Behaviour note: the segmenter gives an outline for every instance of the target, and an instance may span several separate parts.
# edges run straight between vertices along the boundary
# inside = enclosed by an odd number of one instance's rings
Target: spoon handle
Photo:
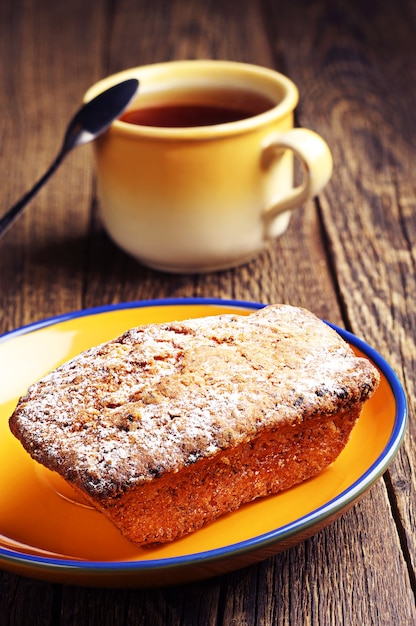
[[[29,202],[37,193],[59,166],[65,156],[72,148],[92,141],[108,129],[111,124],[126,108],[136,94],[139,84],[137,79],[133,78],[114,85],[99,94],[82,106],[72,119],[67,129],[61,149],[51,166],[33,187],[13,206],[0,218],[0,239]]]
[[[3,215],[0,219],[0,238],[5,234],[8,229],[23,210],[25,207],[39,191],[56,170],[61,163],[67,151],[62,149],[49,168],[45,173],[26,194]]]

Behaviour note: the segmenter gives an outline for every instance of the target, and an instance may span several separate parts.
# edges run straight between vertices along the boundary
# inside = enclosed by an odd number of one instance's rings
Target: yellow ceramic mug
[[[192,60],[162,63],[130,69],[111,76],[95,84],[86,94],[85,101],[113,84],[130,77],[137,77],[140,82],[139,93],[129,109],[130,121],[117,120],[106,133],[95,142],[98,191],[103,222],[110,236],[123,249],[149,267],[172,272],[197,272],[224,269],[246,262],[262,249],[269,238],[279,236],[287,227],[292,209],[319,193],[332,175],[332,160],[330,150],[322,138],[310,130],[293,127],[293,112],[298,100],[298,89],[287,77],[266,68],[236,62]],[[297,187],[293,187],[293,155],[299,158],[304,167],[303,183]],[[183,118],[185,114],[191,115],[191,120]]]

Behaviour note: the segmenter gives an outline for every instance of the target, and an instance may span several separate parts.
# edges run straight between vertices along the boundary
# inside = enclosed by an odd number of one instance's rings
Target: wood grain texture
[[[0,243],[0,333],[51,315],[102,304],[166,297],[208,296],[301,305],[363,337],[389,360],[407,388],[411,418],[415,414],[416,360],[415,269],[416,265],[415,142],[416,8],[412,0],[355,2],[344,0],[211,0],[201,3],[196,0],[112,0],[57,2],[50,0],[4,0],[0,5],[0,156],[0,205],[6,209],[41,175],[57,152],[66,124],[87,87],[100,77],[131,66],[182,58],[220,58],[257,63],[287,73],[300,87],[297,123],[315,130],[328,140],[334,155],[334,177],[317,201],[309,202],[293,214],[288,231],[248,265],[220,273],[181,276],[158,273],[139,265],[116,247],[103,231],[94,186],[91,148],[77,149]],[[315,536],[287,552],[242,571],[190,585],[150,590],[102,590],[52,585],[0,572],[0,625],[9,626],[37,625],[64,626],[196,625],[359,626],[410,626],[416,623],[415,469],[415,426],[412,418],[404,446],[388,473],[353,509]]]
[[[289,4],[286,19],[292,30],[285,31],[286,45],[293,39],[300,42],[288,68],[295,81],[304,88],[299,113],[300,124],[312,124],[324,136],[329,137],[337,166],[332,181],[321,198],[322,218],[337,279],[341,305],[347,325],[371,344],[391,363],[405,387],[411,416],[415,414],[416,315],[415,310],[416,279],[415,266],[416,216],[415,208],[416,186],[412,171],[415,151],[416,121],[413,113],[416,102],[413,78],[416,58],[416,47],[412,33],[415,26],[416,14],[414,4],[403,2],[399,11],[386,2],[354,3],[312,3],[307,4],[305,22],[294,19],[300,5]],[[414,462],[416,455],[414,421],[410,420],[405,443],[387,478],[391,498],[397,507],[398,524],[401,529],[404,549],[411,562],[411,577],[413,585],[416,553],[415,537],[409,531],[415,518],[415,498],[416,481]],[[319,36],[312,40],[306,32],[306,25]],[[323,69],[311,80],[311,67]],[[311,59],[310,65],[300,62],[306,57]],[[282,15],[273,17],[281,23]],[[274,9],[269,6],[271,20]]]
[[[0,176],[8,182],[7,191],[2,198],[2,207],[13,203],[43,174],[59,150],[68,121],[80,104],[83,93],[90,83],[99,76],[99,60],[104,37],[104,26],[100,10],[91,11],[80,2],[62,3],[28,2],[3,2],[0,9],[1,57],[10,61],[2,63],[2,84],[0,106],[9,121],[7,127],[14,130],[7,143],[1,142],[5,157],[0,162]],[[84,149],[79,149],[67,157],[67,161],[13,227],[1,243],[0,273],[6,287],[2,289],[1,310],[14,315],[12,319],[1,320],[1,329],[5,330],[50,315],[81,307],[85,237],[88,231],[92,186],[91,154]],[[15,277],[25,277],[15,289]]]

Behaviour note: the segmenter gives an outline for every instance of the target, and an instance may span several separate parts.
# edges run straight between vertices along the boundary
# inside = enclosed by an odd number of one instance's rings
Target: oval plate
[[[131,544],[100,514],[84,504],[61,478],[33,461],[9,431],[8,420],[18,400],[30,384],[83,350],[118,336],[127,329],[137,325],[227,313],[247,314],[265,305],[229,300],[207,299],[177,299],[125,303],[75,312],[45,320],[0,336],[0,563],[0,567],[15,573],[49,581],[89,586],[140,587],[182,583],[225,573],[251,564],[274,555],[304,540],[335,519],[361,497],[384,472],[397,452],[403,437],[407,420],[407,405],[402,387],[392,369],[377,352],[352,334],[332,325],[357,353],[368,357],[381,372],[381,384],[372,398],[368,401],[345,449],[332,465],[316,477],[288,490],[246,505],[185,538],[159,547],[140,549]]]

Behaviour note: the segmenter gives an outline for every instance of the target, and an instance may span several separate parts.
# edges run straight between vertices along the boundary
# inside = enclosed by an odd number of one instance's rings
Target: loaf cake
[[[84,495],[88,502],[107,516],[129,540],[140,546],[171,541],[187,534],[257,498],[286,489],[316,475],[334,461],[345,446],[363,405],[378,386],[379,373],[367,359],[357,357],[339,334],[307,310],[284,305],[270,305],[247,316],[230,314],[138,327],[109,342],[83,352],[30,387],[26,395],[20,399],[9,423],[11,430],[35,460],[58,473]]]

